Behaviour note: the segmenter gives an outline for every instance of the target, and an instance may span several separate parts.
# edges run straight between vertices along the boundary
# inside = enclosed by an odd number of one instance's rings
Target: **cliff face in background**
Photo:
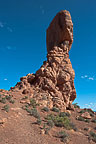
[[[27,94],[34,98],[39,104],[51,108],[54,106],[58,107],[61,109],[71,109],[72,107],[72,103],[76,97],[76,93],[74,85],[74,80],[75,74],[70,61],[69,56],[69,51],[71,48],[71,47],[73,40],[73,25],[70,14],[68,11],[64,10],[59,12],[52,21],[47,30],[46,38],[47,44],[47,61],[44,61],[42,66],[41,67],[36,73],[37,74],[29,74],[26,76],[22,77],[20,82],[18,82],[14,88],[11,88],[11,91],[15,90],[18,91],[20,90],[23,94]]]

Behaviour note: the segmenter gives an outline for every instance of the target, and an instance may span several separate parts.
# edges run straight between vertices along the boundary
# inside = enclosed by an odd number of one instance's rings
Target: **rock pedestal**
[[[47,30],[47,34],[46,38],[47,44],[47,61],[44,61],[42,66],[41,67],[36,73],[37,74],[29,74],[26,76],[21,78],[21,82],[17,83],[17,85],[13,88],[16,89],[20,89],[24,94],[29,92],[32,96],[32,97],[36,99],[36,101],[40,104],[51,108],[54,106],[58,107],[61,109],[70,109],[72,103],[76,97],[76,93],[74,85],[74,80],[75,74],[70,61],[69,56],[69,51],[71,48],[71,47],[73,40],[73,25],[70,14],[68,11],[64,10],[65,11],[60,11],[55,17],[51,23]]]

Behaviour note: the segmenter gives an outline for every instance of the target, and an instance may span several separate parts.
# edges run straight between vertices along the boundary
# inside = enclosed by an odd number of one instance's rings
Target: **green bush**
[[[96,123],[96,119],[94,119],[90,122]]]
[[[90,129],[85,127],[84,130],[87,131]]]
[[[33,99],[30,99],[30,107],[31,105],[34,109],[37,105],[37,104],[35,100],[36,99],[31,98]]]
[[[75,131],[79,130],[77,129],[75,124],[74,123],[70,123],[70,127]]]
[[[67,116],[61,117],[58,115],[54,116],[56,115],[51,114],[49,115],[48,115],[46,119],[48,120],[52,120],[54,122],[55,126],[60,127],[65,127],[67,129],[71,129],[70,122],[69,118]]]
[[[34,117],[39,119],[40,117],[39,113],[38,113],[36,108],[33,108],[32,110],[31,108],[30,115],[34,116]]]
[[[25,108],[25,109],[30,115],[32,110],[26,107]]]
[[[10,99],[12,100],[8,101],[13,104],[15,103],[15,100]]]
[[[54,114],[51,114],[47,115],[48,116],[44,119],[51,120],[53,121],[55,117],[55,115]]]
[[[54,122],[52,120],[48,120],[47,123],[47,125],[51,127],[51,129],[54,125]]]
[[[1,99],[0,98],[0,102],[4,104],[6,103],[6,98],[5,97]]]
[[[82,113],[81,114],[85,112],[85,110],[82,110],[78,113]]]
[[[46,128],[45,129],[45,134],[49,134],[48,133],[50,129],[50,127]]]
[[[62,139],[60,140],[65,143],[67,140],[69,136],[65,131],[61,131],[58,133],[58,137]]]
[[[82,117],[80,116],[76,119],[80,121],[84,121],[86,120]]]
[[[57,112],[59,112],[59,109],[55,107],[54,108],[53,106],[52,111]]]
[[[8,95],[7,94],[5,98],[8,100],[11,100],[12,96]]]
[[[45,107],[41,110],[48,112],[49,112],[49,108],[47,107]]]
[[[39,118],[38,118],[36,123],[39,125],[41,125],[42,120]]]
[[[21,99],[23,100],[24,99],[28,99],[28,96],[26,96]]]
[[[74,108],[79,108],[81,107],[77,104],[79,103],[75,103],[73,104]]]
[[[90,130],[90,135],[93,141],[96,142],[96,133],[95,133],[91,131]]]
[[[67,112],[60,112],[59,116],[62,117],[66,117],[64,116],[70,117],[70,114]]]
[[[77,119],[77,120],[87,122],[89,123],[91,121],[89,119],[85,119],[81,116],[80,115]]]
[[[84,119],[86,120],[84,121],[89,123],[91,121],[88,119]]]
[[[9,112],[9,105],[5,105],[3,108],[4,111]]]

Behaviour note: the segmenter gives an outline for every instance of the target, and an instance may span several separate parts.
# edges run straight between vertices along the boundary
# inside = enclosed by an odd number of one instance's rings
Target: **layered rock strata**
[[[38,103],[44,106],[46,106],[52,108],[53,106],[58,107],[61,109],[70,109],[72,103],[76,97],[76,93],[74,85],[74,80],[75,74],[70,61],[69,56],[69,51],[71,48],[71,47],[73,40],[73,25],[70,14],[68,11],[64,10],[59,12],[52,21],[50,25],[47,30],[47,56],[47,61],[44,61],[42,66],[41,67],[36,73],[37,74],[28,74],[27,76],[23,77],[20,79],[21,81],[17,83],[17,85],[13,88],[11,90],[15,89],[22,90],[22,93],[25,94],[30,94],[31,97],[35,98]]]

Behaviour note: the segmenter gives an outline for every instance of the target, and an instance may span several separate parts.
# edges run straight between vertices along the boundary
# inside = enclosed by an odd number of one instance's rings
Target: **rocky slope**
[[[73,40],[73,25],[70,14],[69,12],[65,10],[66,11],[60,11],[55,17],[48,28],[47,31],[46,42],[47,40],[47,61],[44,61],[42,66],[41,67],[36,73],[37,74],[27,74],[29,75],[23,77],[20,79],[21,81],[17,83],[17,85],[13,88],[11,88],[11,92],[13,90],[21,90],[22,88],[22,93],[24,94],[29,93],[31,97],[32,97],[41,105],[51,108],[54,106],[59,107],[59,108],[64,110],[68,109],[72,109],[72,103],[76,97],[76,93],[74,85],[74,80],[75,74],[70,61],[69,56],[69,51],[71,48],[71,47]]]

